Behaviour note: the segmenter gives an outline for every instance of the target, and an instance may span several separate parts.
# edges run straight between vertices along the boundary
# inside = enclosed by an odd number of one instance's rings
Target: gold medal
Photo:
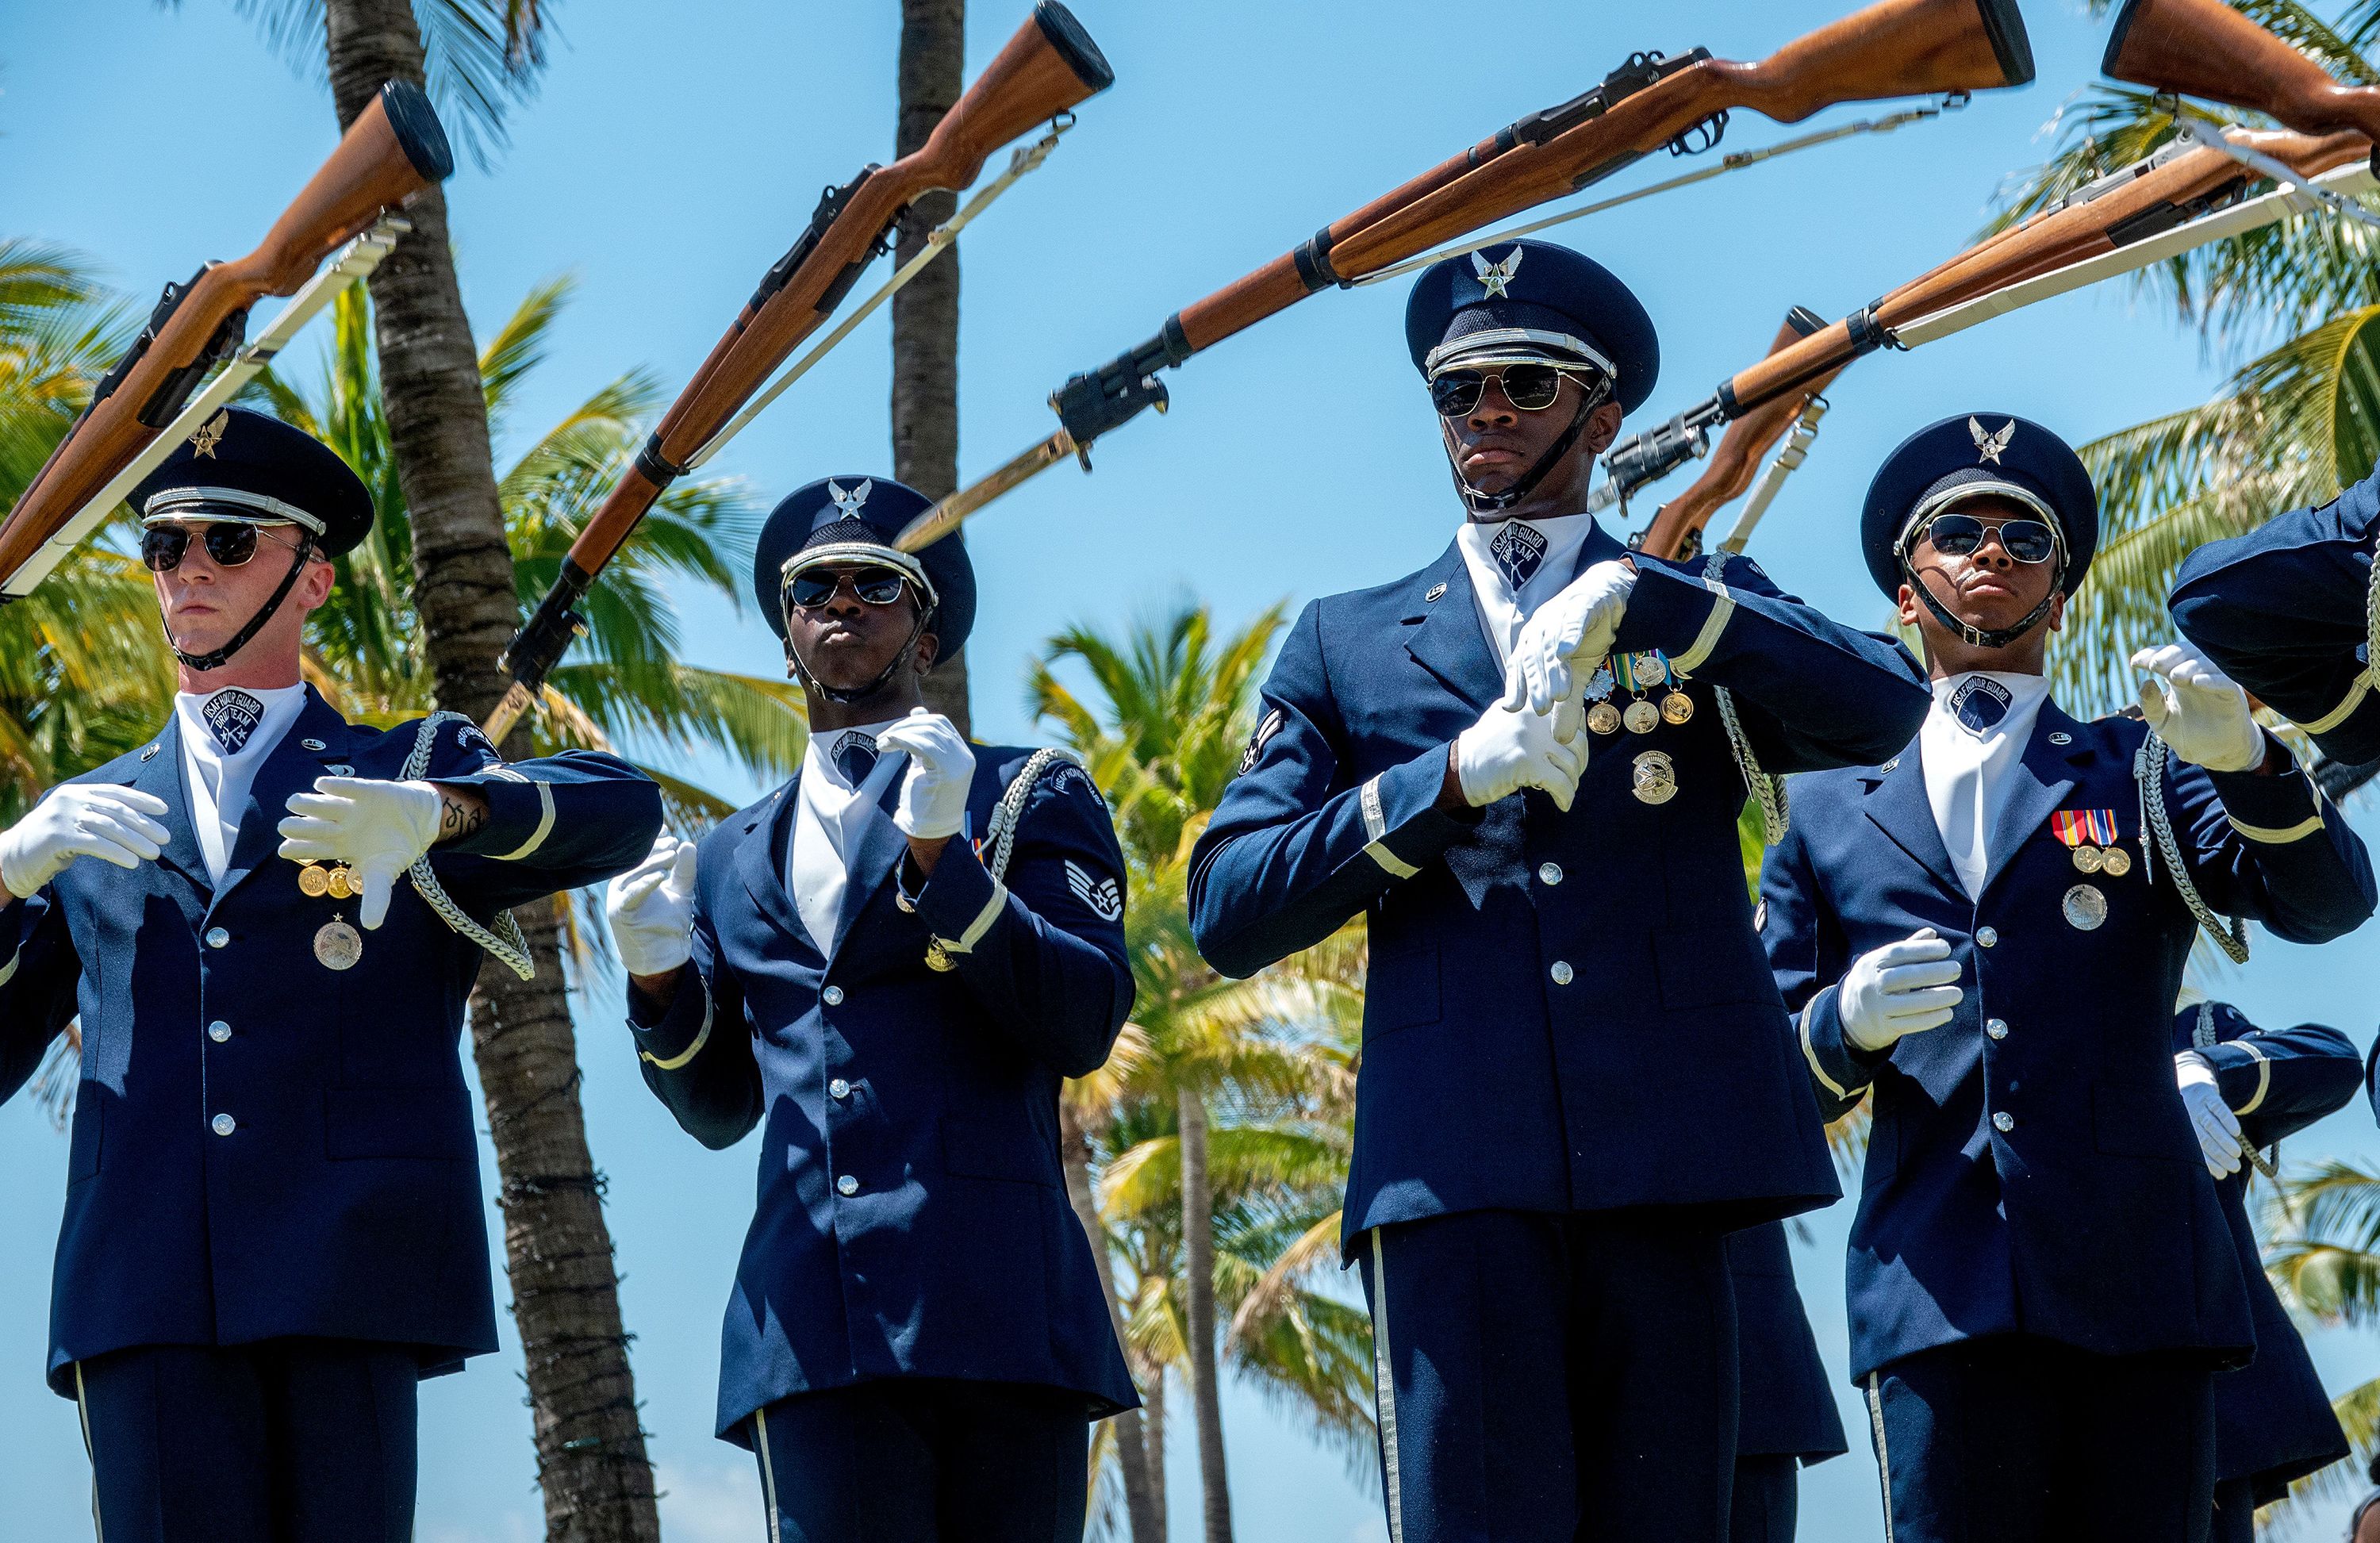
[[[1634,655],[1633,664],[1633,684],[1642,688],[1648,688],[1664,681],[1669,674],[1666,662],[1656,653],[1647,652]]]
[[[1661,722],[1660,711],[1650,701],[1641,699],[1630,703],[1621,716],[1623,723],[1631,733],[1642,735],[1651,733]]]
[[[1690,721],[1694,711],[1694,702],[1683,691],[1673,687],[1660,701],[1659,710],[1664,720],[1671,725],[1682,725]]]
[[[2088,844],[2081,844],[2072,848],[2071,855],[2073,865],[2077,870],[2084,874],[2095,874],[2103,869],[2105,858],[2100,848]]]
[[[2078,930],[2094,930],[2103,925],[2108,916],[2108,905],[2105,894],[2095,887],[2087,884],[2078,884],[2070,889],[2063,897],[2062,908],[2066,920]]]
[[[355,891],[351,871],[343,865],[333,869],[327,877],[326,885],[327,893],[333,898],[344,900],[353,897]]]
[[[330,888],[330,876],[322,867],[309,863],[299,869],[298,883],[302,894],[310,898],[321,898],[328,894]]]
[[[955,962],[949,954],[942,941],[938,938],[930,938],[925,954],[925,962],[929,968],[937,972],[947,972],[955,968]]]
[[[1657,750],[1649,750],[1635,756],[1633,765],[1633,795],[1642,802],[1657,806],[1669,802],[1678,791],[1673,763],[1666,753]]]
[[[1608,701],[1597,701],[1589,708],[1585,721],[1590,730],[1598,735],[1609,735],[1617,733],[1622,725],[1621,712]]]
[[[317,931],[314,940],[314,953],[318,962],[330,970],[344,971],[351,968],[359,961],[362,951],[362,941],[359,933],[341,917],[335,917]]]
[[[2110,877],[2120,878],[2128,874],[2133,865],[2128,854],[2119,847],[2110,845],[2102,854],[2102,870]]]

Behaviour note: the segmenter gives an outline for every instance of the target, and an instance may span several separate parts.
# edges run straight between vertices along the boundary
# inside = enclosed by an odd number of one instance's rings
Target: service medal
[[[1659,710],[1664,720],[1671,725],[1682,725],[1689,722],[1694,715],[1694,708],[1693,701],[1682,690],[1673,688],[1664,696],[1659,705]]]
[[[1621,715],[1623,723],[1630,732],[1640,735],[1651,733],[1661,722],[1661,712],[1651,701],[1641,699],[1631,703]]]
[[[354,881],[350,870],[345,867],[334,867],[328,875],[326,882],[327,893],[332,898],[343,900],[352,898],[355,893]]]
[[[1678,789],[1674,767],[1670,756],[1659,750],[1649,750],[1635,756],[1633,765],[1633,795],[1640,802],[1657,806],[1667,803],[1675,796]]]
[[[1621,728],[1621,714],[1609,701],[1597,701],[1587,711],[1585,722],[1590,730],[1598,735],[1609,735],[1617,733]]]
[[[330,876],[322,867],[309,863],[299,869],[298,883],[302,894],[309,898],[322,898],[328,894],[330,888]]]
[[[1633,661],[1634,684],[1641,688],[1649,688],[1665,681],[1669,673],[1666,659],[1658,651],[1636,654]]]
[[[2120,878],[2128,874],[2133,865],[2128,854],[2119,847],[2110,845],[2103,851],[2102,857],[2102,870],[2110,877]]]
[[[925,955],[925,964],[935,972],[948,972],[955,968],[955,960],[950,955],[942,940],[933,937],[929,942]]]
[[[2084,874],[2095,874],[2103,869],[2105,858],[2101,849],[2094,845],[2081,844],[2072,848],[2071,856],[2074,868]]]
[[[2103,925],[2108,916],[2108,905],[2105,893],[2090,884],[2077,884],[2065,893],[2062,903],[2063,914],[2070,924],[2077,929],[2086,931],[2096,929]]]
[[[343,971],[352,968],[360,959],[363,948],[361,935],[342,918],[335,917],[316,932],[313,944],[316,959],[325,967],[334,971]]]

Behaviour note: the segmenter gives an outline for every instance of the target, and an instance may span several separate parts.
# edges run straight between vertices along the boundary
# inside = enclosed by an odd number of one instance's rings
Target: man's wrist
[[[1459,813],[1469,809],[1471,806],[1461,784],[1459,761],[1459,741],[1448,743],[1445,771],[1434,806],[1437,810],[1445,813]]]
[[[908,836],[907,844],[910,859],[923,875],[930,877],[936,866],[952,838],[946,836],[929,838]]]
[[[444,845],[468,839],[484,826],[490,815],[489,804],[484,795],[474,787],[444,783],[430,783],[440,798],[439,831],[432,845]]]
[[[683,964],[676,968],[664,974],[653,975],[629,974],[628,980],[632,996],[652,1010],[650,1015],[656,1016],[666,1012],[673,1003],[691,964]],[[638,1002],[632,1001],[632,1011]]]

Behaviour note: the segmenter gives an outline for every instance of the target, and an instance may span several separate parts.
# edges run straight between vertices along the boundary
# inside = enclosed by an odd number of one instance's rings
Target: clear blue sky
[[[1165,316],[1518,115],[1569,98],[1640,48],[1754,57],[1850,7],[1852,0],[1675,0],[1658,8],[1545,0],[1451,6],[1412,0],[1203,0],[1196,6],[1078,0],[1120,77],[1045,167],[965,238],[962,472],[975,476],[1049,431],[1048,391],[1151,334]],[[652,366],[674,391],[807,219],[820,188],[891,156],[897,7],[888,0],[683,0],[670,6],[567,0],[542,95],[516,115],[513,147],[451,184],[465,294],[482,334],[540,279],[575,273],[581,287],[516,421],[541,424],[628,367]],[[986,599],[972,653],[979,736],[1027,740],[1021,666],[1041,638],[1076,619],[1109,626],[1187,591],[1225,617],[1410,572],[1441,550],[1459,514],[1401,334],[1402,285],[1321,296],[1174,372],[1175,407],[1102,443],[1094,477],[1061,468],[987,513],[971,537]],[[0,2],[0,230],[78,247],[145,306],[162,283],[246,250],[334,142],[327,95],[271,55],[227,0]],[[2027,5],[2041,79],[1943,121],[1828,148],[1572,226],[1564,235],[1634,284],[1663,331],[1665,381],[1646,416],[1677,410],[1763,348],[1790,304],[1838,316],[1964,245],[2000,175],[2041,155],[2041,125],[2094,72],[2105,35],[2076,0]],[[2022,412],[2082,439],[2203,398],[2220,373],[2164,314],[2116,293],[2070,297],[1916,353],[1864,361],[1838,384],[1820,442],[1755,547],[1779,581],[1849,619],[1881,618],[1852,540],[1857,499],[1881,454],[1923,421],[1976,407]],[[720,1312],[750,1205],[752,1149],[708,1154],[678,1132],[637,1079],[610,992],[593,991],[579,1016],[590,1139],[604,1170],[669,1535],[690,1543],[758,1536],[749,1460],[708,1436]],[[65,1143],[21,1100],[0,1110],[0,1458],[11,1539],[88,1537],[87,1472],[70,1408],[42,1389],[50,1256],[64,1184]],[[425,1390],[422,1543],[512,1543],[541,1535],[515,1344]],[[880,316],[717,462],[769,501],[816,475],[887,467],[887,333]],[[1384,1536],[1371,1499],[1293,1425],[1236,1393],[1226,1415],[1243,1543],[1371,1543]],[[2265,1021],[2323,1019],[2368,1039],[2376,952],[2372,929],[2322,952],[2271,943],[2219,988]],[[1806,1537],[1880,1537],[1873,1465],[1846,1397],[1857,1451],[1806,1476]],[[1797,1258],[1823,1348],[1842,1367],[1841,1206],[1815,1218]],[[776,649],[756,620],[689,615],[690,651],[704,662],[767,670]],[[2358,1103],[2292,1143],[2290,1158],[2380,1155],[2369,1111]],[[2380,1372],[2380,1344],[2328,1333],[2315,1346],[2333,1386]],[[971,71],[1023,20],[1026,0],[976,0]],[[1746,113],[1730,128],[1730,151],[1790,133]],[[1177,1466],[1177,1525],[1191,1526],[1196,1488]],[[2334,1537],[2340,1505],[2317,1508],[2301,1536]],[[1613,189],[1670,174],[1659,157],[1612,183]]]

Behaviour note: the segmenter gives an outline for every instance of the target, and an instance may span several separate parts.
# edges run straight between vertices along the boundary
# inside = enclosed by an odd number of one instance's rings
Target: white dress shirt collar
[[[2043,675],[1988,672],[1970,672],[1933,681],[1934,704],[1920,729],[1920,747],[1929,805],[1956,875],[1972,900],[1979,898],[1994,856],[1988,849],[1989,837],[2006,796],[2009,779],[2022,760],[2049,689]],[[1953,705],[1963,686],[1991,701],[2004,691],[2010,700],[1998,721],[1979,729],[1959,720]]]
[[[846,895],[848,861],[869,820],[886,818],[878,807],[881,795],[906,762],[899,754],[881,754],[855,785],[839,764],[839,753],[850,743],[864,740],[868,746],[898,719],[811,735],[797,785],[795,818],[788,861],[788,883],[804,927],[822,954],[832,951]]]
[[[302,684],[280,688],[231,688],[207,693],[176,693],[176,703],[190,821],[212,882],[220,884],[237,843],[240,821],[256,772],[302,711],[307,692]],[[237,728],[225,728],[238,747],[227,751],[210,720],[210,704],[225,723],[247,724],[251,702],[261,710],[242,740]],[[236,702],[240,711],[235,715],[223,711]]]
[[[1480,620],[1500,666],[1505,663],[1529,614],[1571,582],[1580,550],[1596,526],[1593,514],[1579,514],[1532,520],[1466,521],[1455,538],[1470,579]],[[1525,570],[1525,580],[1516,588],[1512,583],[1510,566]]]

